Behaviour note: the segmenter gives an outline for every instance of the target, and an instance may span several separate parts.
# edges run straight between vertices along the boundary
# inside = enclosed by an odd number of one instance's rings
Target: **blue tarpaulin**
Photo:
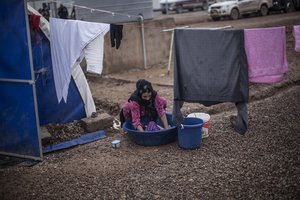
[[[105,132],[101,130],[101,131],[94,132],[92,133],[88,133],[79,137],[75,139],[57,144],[51,145],[44,148],[43,149],[43,153],[47,153],[63,149],[69,148],[74,146],[83,144],[91,142],[102,139],[107,136]]]
[[[41,140],[39,136],[39,126],[51,123],[66,123],[81,119],[90,116],[95,109],[95,105],[83,72],[77,68],[75,78],[72,76],[69,87],[67,102],[62,101],[58,104],[55,88],[52,67],[50,46],[50,42],[41,30],[33,31],[30,26],[28,17],[31,13],[27,12],[27,0],[1,0],[0,5],[0,96],[0,154],[9,155],[20,157],[38,159],[42,159],[42,148]]]
[[[0,104],[0,153],[34,158],[38,159],[42,159],[41,144],[38,132],[38,121],[36,108],[36,101],[34,83],[34,77],[32,77],[32,64],[30,60],[30,41],[28,37],[25,9],[25,5],[23,0],[1,0],[0,11],[0,82],[0,93],[1,97]]]

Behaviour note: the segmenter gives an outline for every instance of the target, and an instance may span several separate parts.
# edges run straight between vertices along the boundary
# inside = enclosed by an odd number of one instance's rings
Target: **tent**
[[[0,89],[1,93],[0,114],[0,154],[42,160],[42,150],[40,134],[40,126],[50,123],[66,123],[78,119],[91,116],[92,112],[96,111],[94,102],[88,85],[83,72],[79,66],[72,73],[72,79],[69,88],[67,102],[62,101],[58,103],[56,96],[52,70],[50,47],[50,42],[47,33],[47,22],[43,21],[45,26],[40,30],[36,32],[30,30],[27,8],[27,0],[2,0],[0,4],[0,26],[2,26],[0,32],[1,51],[0,58]]]

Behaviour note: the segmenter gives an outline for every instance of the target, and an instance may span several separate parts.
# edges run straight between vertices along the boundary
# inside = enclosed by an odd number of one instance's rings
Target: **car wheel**
[[[260,9],[260,14],[261,16],[265,16],[268,14],[268,10],[269,11],[267,6],[266,5],[262,5]]]
[[[182,13],[183,12],[183,8],[182,5],[178,5],[178,7],[176,9],[176,13]]]
[[[162,10],[162,14],[166,14],[166,10],[164,10],[166,9]]]
[[[238,9],[234,8],[235,9],[232,9],[230,16],[231,19],[234,20],[238,19],[239,17],[239,13]]]
[[[284,11],[286,13],[295,11],[295,7],[293,3],[294,2],[288,1],[285,6]]]
[[[213,21],[219,21],[220,19],[220,17],[212,17]]]

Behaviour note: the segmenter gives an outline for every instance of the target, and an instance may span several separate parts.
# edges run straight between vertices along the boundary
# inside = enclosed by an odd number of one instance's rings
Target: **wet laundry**
[[[285,27],[271,27],[267,28],[258,28],[246,29],[244,30],[245,42],[245,49],[248,61],[249,81],[256,83],[272,83],[279,82],[283,80],[283,74],[288,71],[288,65],[286,53],[286,38]]]
[[[110,25],[110,35],[111,43],[111,47],[116,47],[117,50],[120,47],[121,41],[123,37],[123,25],[111,24]]]
[[[40,29],[39,24],[40,26],[40,17],[39,15],[31,14],[29,16],[29,22],[31,30],[34,32],[34,40],[37,45],[38,43],[38,32]]]
[[[249,96],[248,73],[248,69],[247,60],[244,48],[244,35],[243,30],[217,30],[195,29],[174,29],[174,47],[175,51],[174,62],[174,93],[173,116],[173,122],[178,126],[183,120],[183,116],[180,110],[184,102],[199,103],[208,106],[224,102],[234,102],[238,111],[236,120],[235,131],[244,135],[248,127],[248,120],[247,105]]]
[[[63,98],[66,103],[67,100],[69,84],[71,79],[71,74],[75,67],[80,63],[84,56],[84,48],[92,41],[97,37],[108,30],[109,24],[87,22],[76,20],[66,20],[62,19],[50,18],[50,27],[51,51],[53,68],[53,72],[57,97],[59,103]]]
[[[99,35],[92,41],[88,44],[84,50],[84,55],[86,60],[87,68],[87,72],[98,74],[102,74],[103,68],[104,47],[104,38],[105,34],[109,31],[109,26],[106,26],[102,33]]]
[[[293,28],[293,33],[295,40],[295,50],[296,52],[300,52],[300,25],[294,25]]]

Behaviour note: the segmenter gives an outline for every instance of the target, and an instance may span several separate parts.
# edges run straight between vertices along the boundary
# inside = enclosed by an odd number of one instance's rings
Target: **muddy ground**
[[[134,144],[125,132],[111,128],[107,130],[107,137],[101,140],[73,148],[44,155],[44,160],[38,163],[22,162],[9,166],[0,166],[0,199],[56,199],[228,199],[300,199],[300,95],[300,54],[294,51],[294,39],[292,35],[291,26],[297,22],[292,21],[286,24],[287,30],[287,53],[290,70],[284,77],[284,81],[278,84],[267,85],[261,84],[251,84],[250,88],[249,119],[249,129],[244,137],[233,131],[229,118],[237,112],[232,104],[222,104],[207,108],[198,104],[185,104],[182,110],[184,114],[195,112],[208,112],[211,116],[210,136],[203,140],[202,148],[195,150],[184,150],[179,147],[177,141],[166,145],[151,147],[145,147]],[[134,82],[113,79],[109,76],[97,77],[87,75],[95,101],[98,113],[106,112],[116,117],[121,105],[125,102],[135,86]],[[52,135],[51,141],[44,141],[43,145],[60,142],[76,137],[84,132],[79,121],[63,125],[47,125]],[[234,21],[223,20],[218,24],[209,22],[196,24],[191,26],[218,26],[232,24],[237,27],[275,26],[274,21],[285,14],[263,17],[255,17]],[[172,110],[173,87],[155,84],[154,87],[168,99],[168,111]],[[115,139],[121,139],[121,147],[113,150],[110,142]],[[282,21],[277,23],[282,26]],[[165,66],[155,66],[159,68]]]

